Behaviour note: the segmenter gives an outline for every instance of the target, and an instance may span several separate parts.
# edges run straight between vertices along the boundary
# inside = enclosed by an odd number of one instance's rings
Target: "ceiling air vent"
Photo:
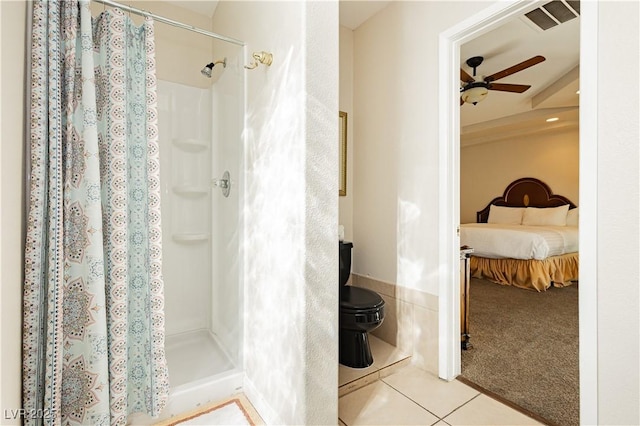
[[[533,23],[543,31],[575,18],[579,15],[580,5],[579,0],[554,0],[538,8],[533,10],[524,15]]]

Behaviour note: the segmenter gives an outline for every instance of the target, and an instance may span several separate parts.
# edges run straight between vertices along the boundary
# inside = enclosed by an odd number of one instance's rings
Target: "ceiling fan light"
[[[475,105],[479,102],[485,99],[488,93],[487,87],[481,86],[475,86],[468,89],[461,93],[461,97],[464,102],[469,103]]]

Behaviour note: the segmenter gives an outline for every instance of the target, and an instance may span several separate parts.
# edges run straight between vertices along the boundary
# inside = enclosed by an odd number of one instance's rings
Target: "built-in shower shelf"
[[[179,185],[173,187],[173,191],[177,194],[187,196],[200,196],[208,194],[209,188],[205,186],[187,185]]]
[[[209,235],[205,233],[180,233],[178,234],[173,234],[173,240],[177,242],[185,243],[189,243],[202,242],[209,240]]]
[[[177,138],[172,141],[176,146],[186,151],[195,152],[202,151],[209,147],[209,143],[205,140],[190,138]]]

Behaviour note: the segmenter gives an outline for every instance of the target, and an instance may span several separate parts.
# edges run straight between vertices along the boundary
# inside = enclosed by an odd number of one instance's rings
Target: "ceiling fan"
[[[461,68],[460,71],[460,79],[463,83],[461,89],[460,106],[466,102],[475,105],[486,97],[489,90],[519,93],[523,93],[531,87],[530,85],[495,83],[493,82],[528,68],[546,60],[543,56],[538,55],[486,77],[481,81],[476,81],[474,77],[476,76],[476,68],[481,65],[484,59],[482,56],[477,56],[467,59],[466,64],[473,69],[473,77],[471,76]]]

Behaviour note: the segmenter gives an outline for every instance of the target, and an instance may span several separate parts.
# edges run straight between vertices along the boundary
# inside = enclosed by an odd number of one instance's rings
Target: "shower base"
[[[171,388],[175,388],[185,384],[197,381],[201,379],[234,369],[234,365],[230,358],[212,334],[206,329],[192,331],[166,336],[165,347]]]
[[[127,424],[132,425],[150,425],[190,411],[202,405],[220,400],[242,392],[243,378],[243,372],[235,367],[230,358],[212,334],[207,330],[198,330],[189,332],[165,336],[165,346],[171,390],[169,400],[166,407],[158,418],[154,419],[145,414],[136,413],[129,416]]]

